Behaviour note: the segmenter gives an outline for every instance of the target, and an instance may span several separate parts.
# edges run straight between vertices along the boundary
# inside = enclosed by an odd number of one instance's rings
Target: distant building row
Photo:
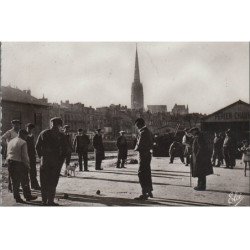
[[[147,112],[140,110],[134,110],[130,109],[126,106],[112,104],[108,107],[98,107],[100,108],[87,107],[80,103],[72,104],[68,101],[57,103],[48,103],[48,100],[44,97],[39,99],[32,96],[30,90],[22,90],[8,86],[1,86],[2,106],[2,117],[3,115],[1,131],[4,132],[9,129],[11,120],[18,119],[24,124],[31,122],[36,125],[36,135],[43,129],[48,128],[50,117],[59,116],[63,119],[64,124],[70,125],[71,130],[75,132],[80,128],[86,129],[89,133],[99,127],[103,129],[107,139],[115,138],[120,130],[124,130],[129,134],[134,134],[135,132],[133,123],[137,117],[144,117],[153,132],[158,130],[163,127],[175,127],[178,121],[173,114],[184,114],[182,110],[182,106],[175,105],[175,109],[172,110],[172,114],[167,112],[167,105],[149,105]]]

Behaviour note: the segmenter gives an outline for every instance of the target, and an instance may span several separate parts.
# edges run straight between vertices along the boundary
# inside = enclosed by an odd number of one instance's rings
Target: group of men
[[[6,163],[8,167],[9,175],[9,190],[13,192],[13,196],[17,203],[24,203],[24,200],[21,198],[19,190],[21,184],[24,197],[27,201],[35,200],[38,197],[31,194],[31,189],[37,190],[41,190],[42,202],[45,205],[55,206],[59,204],[54,202],[56,188],[64,161],[66,162],[66,168],[70,163],[72,151],[74,151],[78,154],[79,162],[79,170],[83,172],[82,159],[84,162],[84,171],[88,171],[88,147],[90,143],[89,137],[84,133],[83,129],[79,129],[72,146],[70,132],[69,134],[70,127],[66,125],[62,128],[63,123],[61,118],[57,117],[51,119],[51,124],[50,128],[43,131],[39,134],[36,144],[35,144],[33,132],[35,127],[33,124],[29,123],[25,125],[25,129],[21,129],[21,122],[18,120],[11,120],[12,128],[5,133],[2,137],[3,148],[6,148]],[[93,144],[95,149],[96,161],[96,170],[102,170],[101,163],[104,158],[104,149],[102,140],[101,129],[97,129],[96,134],[93,139]],[[40,159],[40,186],[37,179],[36,159],[38,155]]]
[[[25,202],[20,198],[19,188],[21,183],[25,199],[29,201],[38,197],[31,195],[30,184],[32,189],[41,190],[42,201],[43,205],[56,206],[58,205],[54,200],[61,170],[64,162],[66,162],[66,169],[70,163],[73,150],[78,154],[79,164],[79,171],[88,171],[88,151],[90,140],[83,129],[79,129],[72,143],[69,125],[64,126],[61,118],[56,117],[51,119],[51,124],[50,128],[43,131],[39,134],[36,145],[32,133],[35,126],[30,123],[26,125],[26,129],[20,129],[20,121],[16,120],[12,120],[12,129],[6,132],[1,138],[7,143],[7,155],[6,160],[13,189],[13,194],[16,201],[21,203]],[[202,134],[198,128],[193,128],[190,130],[185,130],[185,134],[182,142],[185,148],[186,165],[191,164],[191,172],[193,177],[198,177],[198,185],[193,189],[198,190],[206,190],[206,176],[212,174],[213,170],[206,142]],[[139,152],[139,161],[138,176],[142,191],[141,196],[134,198],[140,200],[146,200],[153,197],[153,189],[151,171],[151,164],[153,144],[153,136],[142,118],[138,118],[135,122],[135,125],[138,130],[138,136],[135,148],[134,150]],[[95,150],[95,170],[102,170],[101,163],[105,157],[101,129],[97,129],[93,141],[93,146]],[[118,156],[116,168],[124,168],[128,150],[128,145],[123,130],[117,140]],[[36,154],[40,160],[40,187],[37,180],[36,165]],[[225,149],[228,145],[230,138],[224,140]],[[84,162],[84,168],[83,170],[82,161]]]
[[[222,133],[220,133],[216,132],[215,135],[213,143],[213,149],[212,160],[213,166],[220,167],[223,163],[223,158],[225,161],[226,168],[231,168],[232,170],[235,166],[236,162],[236,155],[237,147],[236,142],[234,138],[230,129],[228,129],[225,133],[225,138]]]

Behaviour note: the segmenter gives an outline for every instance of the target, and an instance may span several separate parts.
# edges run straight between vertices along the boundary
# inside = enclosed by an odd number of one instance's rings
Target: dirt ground
[[[250,206],[250,184],[249,169],[247,172],[247,177],[244,176],[244,166],[238,161],[235,169],[225,169],[225,165],[219,168],[214,168],[214,174],[207,177],[207,191],[196,191],[192,188],[197,184],[197,178],[192,178],[190,187],[190,169],[181,163],[179,159],[175,159],[174,164],[169,164],[169,158],[161,157],[152,159],[152,173],[154,198],[142,202],[134,200],[135,197],[139,196],[141,192],[137,174],[138,165],[127,164],[125,169],[119,169],[115,168],[116,158],[111,154],[103,163],[104,171],[96,171],[94,168],[94,163],[93,159],[89,161],[89,172],[79,172],[77,168],[76,177],[60,177],[59,183],[57,189],[56,201],[62,206]],[[7,169],[2,167],[2,206],[41,206],[41,197],[40,192],[31,191],[38,196],[38,200],[21,205],[15,203],[12,193],[8,192],[7,187]],[[128,160],[138,157],[131,153]],[[96,194],[97,190],[100,190],[100,195]],[[65,167],[63,165],[62,174]]]

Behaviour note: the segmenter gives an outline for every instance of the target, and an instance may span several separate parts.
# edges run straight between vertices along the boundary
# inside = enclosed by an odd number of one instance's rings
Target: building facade
[[[2,99],[1,103],[2,111],[2,125],[1,129],[2,133],[4,133],[11,128],[11,120],[16,119],[20,120],[22,124],[22,128],[25,128],[25,124],[30,123],[35,124],[35,137],[44,129],[49,128],[50,112],[50,106],[42,101],[32,96],[30,90],[22,90],[8,86],[1,86],[1,91]]]
[[[155,113],[166,113],[167,111],[167,106],[165,105],[147,105],[148,111],[154,114]]]
[[[172,110],[172,114],[175,115],[184,115],[189,114],[189,111],[188,104],[186,108],[185,105],[181,105],[175,104]]]

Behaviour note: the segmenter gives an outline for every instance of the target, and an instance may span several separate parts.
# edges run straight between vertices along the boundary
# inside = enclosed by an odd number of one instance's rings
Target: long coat
[[[195,137],[193,141],[192,148],[191,165],[192,177],[201,177],[213,174],[213,170],[211,161],[206,142],[202,134],[201,133]]]
[[[93,137],[93,146],[95,150],[96,158],[100,159],[101,160],[105,159],[105,155],[103,143],[102,136],[97,134]]]
[[[118,150],[118,158],[123,159],[127,159],[127,155],[128,151],[127,141],[125,137],[123,136],[119,136],[117,140],[117,145],[116,143]]]

